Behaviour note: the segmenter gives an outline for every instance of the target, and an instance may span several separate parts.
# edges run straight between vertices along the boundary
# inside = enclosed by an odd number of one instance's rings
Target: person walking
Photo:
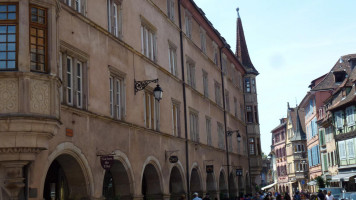
[[[286,192],[284,196],[284,199],[287,200],[291,200],[291,198],[288,192]]]
[[[326,196],[326,200],[334,200],[334,196],[331,194],[331,190],[330,192],[329,190]]]
[[[193,199],[191,200],[202,200],[199,196],[198,198],[198,193],[196,192],[194,193],[193,194]]]
[[[322,191],[322,190],[319,189],[318,194],[317,196],[318,200],[325,200],[325,196]]]

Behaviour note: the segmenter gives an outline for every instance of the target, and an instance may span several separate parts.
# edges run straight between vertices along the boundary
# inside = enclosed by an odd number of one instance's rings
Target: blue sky
[[[294,106],[302,100],[308,90],[308,86],[312,80],[328,72],[342,55],[356,53],[356,1],[348,0],[337,1],[333,0],[208,0],[194,0],[199,7],[203,9],[207,17],[228,42],[235,53],[236,41],[236,7],[240,8],[240,14],[251,59],[260,74],[257,78],[257,84],[262,151],[267,154],[270,152],[271,138],[271,130],[279,124],[279,119],[287,115],[287,102]]]

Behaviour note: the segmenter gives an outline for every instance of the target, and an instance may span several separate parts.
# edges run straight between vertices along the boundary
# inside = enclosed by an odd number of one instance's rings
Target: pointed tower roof
[[[235,53],[240,62],[241,62],[246,69],[247,73],[250,73],[258,75],[259,74],[258,72],[253,65],[249,56],[248,50],[245,38],[242,24],[241,19],[239,13],[239,8],[236,9],[237,13],[237,17],[236,44],[236,51]]]
[[[304,112],[299,112],[301,111],[299,107],[296,107],[296,123],[293,123],[293,127],[295,124],[294,131],[294,137],[290,139],[292,140],[290,141],[295,141],[306,140],[306,135],[304,131],[302,126],[301,117],[304,125]]]

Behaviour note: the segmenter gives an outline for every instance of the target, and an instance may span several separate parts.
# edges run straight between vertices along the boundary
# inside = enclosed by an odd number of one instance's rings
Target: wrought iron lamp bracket
[[[150,80],[138,81],[134,80],[135,94],[139,91],[140,91],[146,88],[147,85],[151,83],[158,83],[158,79],[153,79],[155,80]]]

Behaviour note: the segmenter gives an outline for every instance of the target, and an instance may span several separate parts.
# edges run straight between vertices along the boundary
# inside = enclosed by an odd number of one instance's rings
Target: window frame
[[[172,75],[177,76],[178,76],[177,61],[177,55],[176,50],[177,50],[176,46],[170,43],[169,44],[169,53],[168,51],[169,57],[168,55],[169,63],[169,69]],[[173,57],[173,62],[172,60]]]
[[[174,136],[176,136],[180,137],[181,136],[180,129],[180,103],[178,101],[172,100],[172,132]]]
[[[5,5],[8,7],[9,5],[13,5],[16,7],[15,14],[15,18],[17,18],[13,20],[9,19],[4,20],[0,20],[0,25],[13,26],[15,26],[15,49],[15,63],[14,68],[8,68],[7,65],[8,60],[7,57],[7,52],[8,52],[7,48],[8,44],[7,40],[4,42],[6,51],[2,51],[2,52],[6,52],[6,55],[5,54],[6,60],[3,60],[6,62],[6,66],[4,69],[0,69],[0,71],[17,71],[18,69],[18,59],[19,41],[19,4],[16,2],[1,2],[0,5]],[[7,38],[8,34],[7,31],[5,34],[6,38]],[[9,12],[6,12],[6,13],[10,13]],[[14,12],[10,12],[11,13],[13,13]]]
[[[110,85],[109,91],[110,93],[110,117],[119,120],[124,120],[125,112],[125,101],[126,97],[125,88],[125,78],[122,76],[116,75],[118,74],[111,73],[109,77]]]
[[[255,155],[256,154],[255,143],[255,139],[252,137],[250,137],[248,143],[249,141],[249,155]]]
[[[29,7],[29,39],[30,37],[29,45],[30,55],[31,53],[31,47],[32,43],[31,42],[31,28],[37,29],[36,30],[36,31],[40,29],[43,30],[44,34],[43,38],[44,42],[44,55],[43,53],[44,59],[44,67],[42,72],[42,70],[38,70],[32,69],[32,64],[31,64],[30,65],[30,70],[33,72],[44,73],[48,73],[49,69],[48,62],[48,16],[48,9],[45,7],[39,6],[34,4],[30,4]],[[40,9],[44,11],[44,24],[41,24],[36,22],[32,22],[32,8]],[[38,52],[38,48],[37,43],[38,35],[36,35],[36,60],[37,65],[40,62],[37,62],[38,60],[37,56],[39,55]],[[31,58],[31,54],[30,56],[30,63],[31,63],[32,63]],[[39,16],[38,14],[37,17]]]
[[[196,111],[191,110],[189,114],[189,120],[190,132],[190,136],[191,140],[195,142],[199,142],[200,141],[199,132],[199,113]]]
[[[145,90],[144,94],[145,116],[145,126],[146,128],[154,130],[159,131],[160,127],[160,106],[159,102],[155,99],[152,91]],[[149,100],[149,104],[147,104],[147,100]],[[149,107],[146,106],[149,105]]]
[[[222,106],[221,97],[221,84],[219,82],[215,81],[214,85],[215,91],[215,101],[217,105],[221,107]]]
[[[212,146],[212,140],[211,129],[212,127],[211,123],[211,119],[210,117],[206,117],[206,125],[207,141],[207,145]]]
[[[185,10],[185,27],[186,31],[185,32],[186,36],[190,39],[192,39],[192,17],[191,13],[187,10]]]
[[[174,0],[167,0],[167,14],[168,18],[172,21],[174,21],[175,17],[175,13]]]
[[[142,21],[141,26],[141,53],[146,57],[152,61],[155,62],[157,61],[157,46],[156,29],[151,25],[147,22]]]
[[[187,61],[187,84],[191,86],[192,88],[196,89],[196,84],[195,73],[196,69],[195,71],[196,66],[195,68],[195,63],[192,61]]]
[[[107,4],[108,20],[108,31],[113,35],[118,38],[121,38],[122,36],[122,8],[121,1],[117,0],[107,0]]]
[[[209,91],[208,82],[209,84],[208,79],[208,74],[203,68],[202,72],[203,76],[203,87],[204,97],[208,98],[209,96]]]

